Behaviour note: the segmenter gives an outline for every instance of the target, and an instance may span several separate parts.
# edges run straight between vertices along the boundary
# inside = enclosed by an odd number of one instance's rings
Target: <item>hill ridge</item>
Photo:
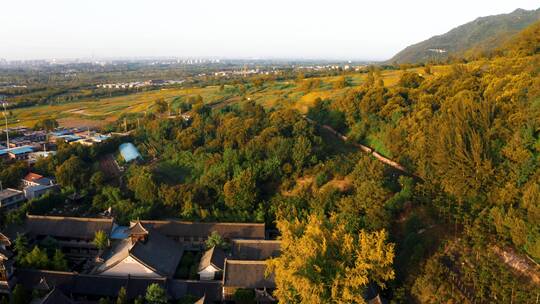
[[[536,21],[540,20],[540,8],[533,10],[527,10],[519,8],[510,13],[479,17],[470,22],[458,26],[443,34],[433,36],[430,38],[411,45],[399,52],[390,59],[389,62],[406,63],[417,63],[429,61],[445,60],[450,56],[456,56],[461,57],[475,53],[491,51],[505,43],[508,39]]]

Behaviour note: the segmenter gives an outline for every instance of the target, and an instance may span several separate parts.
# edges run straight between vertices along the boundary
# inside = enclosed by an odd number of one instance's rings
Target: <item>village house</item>
[[[0,150],[0,158],[16,160],[24,160],[28,159],[29,154],[33,152],[34,148],[30,146],[20,146],[22,147],[11,148]]]
[[[47,193],[51,191],[56,191],[59,189],[58,185],[55,185],[54,180],[50,178],[44,177],[38,174],[34,173],[28,173],[22,180],[22,184],[24,195],[27,200],[38,198]]]
[[[28,160],[27,160],[29,164],[33,164],[37,162],[38,160],[42,158],[46,158],[51,156],[56,155],[57,152],[55,151],[35,151],[37,152],[30,153],[28,156]]]
[[[54,184],[54,183],[53,179],[45,177],[41,175],[34,173],[29,173],[22,179],[22,183],[23,187],[37,186],[40,185],[50,185]]]
[[[8,188],[6,189],[0,190],[0,209],[9,209],[16,208],[19,204],[25,200],[25,197],[23,192],[15,189]]]
[[[38,198],[44,195],[49,192],[56,191],[60,188],[56,185],[52,184],[53,185],[40,185],[25,187],[23,190],[24,195],[27,200],[37,199]]]

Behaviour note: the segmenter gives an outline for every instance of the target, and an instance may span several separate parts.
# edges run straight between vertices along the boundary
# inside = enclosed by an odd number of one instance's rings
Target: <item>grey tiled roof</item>
[[[266,276],[266,262],[264,261],[231,260],[227,259],[225,265],[223,285],[227,287],[244,288],[275,288],[275,282],[273,274]]]
[[[145,220],[141,222],[144,227],[150,227],[167,236],[178,237],[200,237],[205,238],[215,231],[219,233],[223,237],[229,239],[237,238],[242,239],[265,239],[265,223],[218,223],[200,222],[178,221],[174,220],[168,221],[157,221]]]
[[[279,256],[280,252],[280,248],[281,242],[277,240],[232,240],[232,254],[231,259],[248,260],[265,260],[270,258]]]
[[[207,250],[203,255],[200,261],[198,271],[201,271],[207,267],[211,265],[220,270],[223,270],[224,266],[225,258],[225,254],[222,249],[216,247],[212,247],[212,248]]]
[[[148,267],[160,274],[167,277],[172,277],[174,274],[183,254],[183,250],[182,246],[157,232],[151,231],[147,237],[147,241],[145,242],[137,241],[129,250],[130,256],[131,256]]]
[[[32,235],[36,235],[56,237],[78,238],[90,240],[94,238],[97,231],[103,231],[109,236],[113,226],[113,218],[84,218],[72,217],[48,216],[28,215],[24,225],[26,232]]]

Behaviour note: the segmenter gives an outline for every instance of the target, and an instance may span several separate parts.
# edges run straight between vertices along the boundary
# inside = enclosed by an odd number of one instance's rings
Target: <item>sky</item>
[[[353,0],[349,1],[341,0],[320,1],[315,0],[93,0],[0,0],[0,58],[11,60],[27,59],[173,57],[260,58],[283,59],[287,58],[360,60],[385,60],[407,46],[435,35],[444,33],[455,27],[481,16],[508,13],[518,8],[533,9],[540,7],[539,0],[454,0],[448,1],[426,0]]]

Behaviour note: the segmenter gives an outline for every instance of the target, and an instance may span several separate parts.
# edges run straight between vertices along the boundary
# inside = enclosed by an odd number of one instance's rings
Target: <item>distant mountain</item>
[[[540,20],[540,9],[530,11],[521,9],[517,9],[513,13],[482,17],[453,29],[445,34],[432,37],[419,43],[409,46],[394,56],[389,62],[406,63],[415,63],[428,61],[445,59],[451,55],[461,57],[469,56],[483,52],[491,51],[502,45],[514,35],[536,21]]]

